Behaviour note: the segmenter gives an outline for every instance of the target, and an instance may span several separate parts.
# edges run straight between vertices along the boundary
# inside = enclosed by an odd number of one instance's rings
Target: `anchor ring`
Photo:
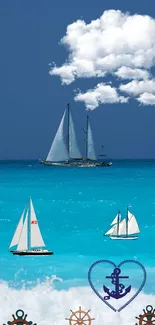
[[[120,274],[121,272],[120,268],[115,268],[114,273],[115,274]]]
[[[151,305],[147,305],[146,307],[146,311],[149,313],[151,313],[153,311],[153,307]]]
[[[24,311],[20,309],[16,311],[16,315],[18,319],[22,319],[24,315]]]

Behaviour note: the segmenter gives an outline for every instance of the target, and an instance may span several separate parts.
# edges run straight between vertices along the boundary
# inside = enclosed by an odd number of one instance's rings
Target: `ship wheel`
[[[36,323],[34,324],[33,323],[32,321],[28,321],[26,320],[27,316],[27,315],[26,313],[24,317],[24,311],[20,309],[16,311],[15,315],[12,315],[13,319],[13,321],[8,321],[7,324],[9,325],[38,325]],[[6,324],[2,324],[5,325],[6,325]],[[15,316],[16,314],[16,318]]]
[[[72,314],[71,314],[70,318],[66,318],[64,319],[69,320],[69,325],[91,325],[91,321],[95,319],[96,318],[91,318],[89,314],[90,309],[86,312],[82,310],[81,311],[81,306],[80,306],[78,311],[72,312],[74,311],[70,310]]]
[[[144,314],[142,315],[138,315],[140,316],[135,318],[139,320],[139,324],[134,324],[137,325],[155,325],[155,310],[151,305],[147,305],[149,306],[146,306],[146,310],[143,309]]]

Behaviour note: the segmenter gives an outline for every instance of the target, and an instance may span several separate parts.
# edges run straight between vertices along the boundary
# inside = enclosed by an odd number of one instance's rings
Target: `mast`
[[[119,227],[120,215],[120,211],[118,211],[117,224],[117,236],[119,236]]]
[[[70,127],[69,123],[70,125],[70,105],[68,102],[67,107],[68,112],[67,125],[67,142],[68,156],[69,156],[68,161],[70,158],[70,130],[69,125]]]
[[[128,237],[128,207],[127,209],[126,222],[126,237]]]
[[[28,240],[28,251],[30,249],[30,245],[31,235],[31,223],[30,210],[31,212],[30,206],[31,202],[31,198],[29,198],[29,204],[28,211],[29,209],[28,218],[28,234],[27,232]]]
[[[89,117],[87,114],[86,125],[86,160],[88,160],[88,125],[89,121]]]

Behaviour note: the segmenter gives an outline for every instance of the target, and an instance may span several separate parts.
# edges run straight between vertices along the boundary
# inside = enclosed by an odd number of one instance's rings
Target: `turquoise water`
[[[47,167],[31,161],[25,162],[6,162],[0,163],[0,290],[0,317],[5,324],[10,319],[10,315],[18,309],[22,309],[39,325],[63,325],[68,324],[64,317],[69,317],[70,309],[77,310],[80,305],[85,310],[91,309],[91,316],[95,318],[94,325],[108,325],[112,325],[115,314],[115,324],[122,325],[135,324],[135,316],[140,314],[149,303],[155,306],[155,284],[154,280],[155,262],[155,238],[154,234],[155,226],[155,161],[114,161],[111,168],[79,168]],[[147,279],[144,289],[133,302],[119,313],[115,313],[99,299],[88,284],[88,271],[92,263],[102,259],[107,259],[117,263],[129,259],[141,262],[145,266],[147,273]],[[8,249],[17,224],[24,208],[30,197],[32,197],[39,225],[45,242],[48,248],[55,252],[53,256],[31,257],[13,256]],[[135,241],[113,241],[103,236],[108,229],[118,210],[125,216],[127,206],[130,206],[130,211],[135,214],[141,231],[139,239]],[[128,264],[122,268],[123,275],[128,275],[129,279],[123,284],[132,286],[131,296],[136,288],[140,286],[142,279],[137,266]],[[103,296],[103,284],[112,289],[109,280],[105,283],[105,277],[113,272],[108,266],[103,266],[95,269],[91,279]],[[118,303],[122,304],[122,298]]]
[[[0,279],[9,282],[11,286],[20,287],[24,282],[26,287],[33,287],[37,281],[44,281],[46,277],[54,275],[64,280],[55,284],[58,290],[75,286],[88,285],[88,270],[93,262],[102,259],[109,259],[115,262],[119,262],[126,259],[134,259],[142,263],[149,270],[148,287],[147,291],[154,291],[154,285],[150,287],[155,263],[155,238],[154,234],[155,228],[155,161],[114,161],[111,168],[79,168],[47,167],[34,162],[24,162],[0,163],[0,236],[1,240],[0,251]],[[17,222],[30,195],[33,201],[40,228],[45,242],[48,248],[54,251],[54,255],[45,257],[29,257],[13,256],[8,250]],[[140,238],[135,241],[113,241],[103,236],[119,209],[124,217],[129,204],[130,211],[135,214],[141,231]]]

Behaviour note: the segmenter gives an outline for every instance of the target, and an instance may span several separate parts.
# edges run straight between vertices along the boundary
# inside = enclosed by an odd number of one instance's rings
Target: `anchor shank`
[[[115,276],[113,276],[114,274],[113,274],[110,276],[106,276],[106,278],[111,279],[112,279],[112,282],[115,286],[115,291],[114,295],[116,299],[119,299],[120,297],[120,289],[119,291],[120,283],[120,279],[125,279],[129,277],[127,276],[119,276],[119,273],[115,273],[114,271],[115,274]],[[111,296],[112,296],[110,293],[108,294]],[[115,282],[114,280],[115,278]]]
[[[117,275],[116,277],[115,290],[116,297],[119,296],[119,276]]]

